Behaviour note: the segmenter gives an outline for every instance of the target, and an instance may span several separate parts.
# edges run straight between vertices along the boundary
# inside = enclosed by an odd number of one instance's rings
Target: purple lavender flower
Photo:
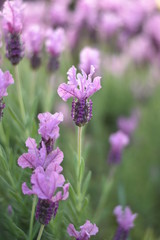
[[[7,0],[4,4],[3,11],[2,10],[3,20],[3,28],[5,36],[6,44],[6,55],[7,57],[11,62],[14,65],[18,64],[21,59],[22,59],[23,55],[23,45],[21,40],[22,24],[22,8],[23,8],[21,0],[11,1]]]
[[[82,69],[82,74],[76,74],[77,69],[73,66],[68,70],[67,74],[68,76],[68,83],[63,83],[59,85],[58,92],[59,96],[66,102],[69,98],[73,97],[72,108],[72,112],[71,114],[72,118],[77,126],[82,126],[89,122],[92,116],[92,103],[91,99],[88,100],[89,96],[90,97],[101,88],[101,86],[100,81],[101,77],[95,77],[93,80],[93,74],[95,73],[95,69],[94,66],[91,66],[90,73],[87,77],[87,75]]]
[[[41,135],[42,139],[45,143],[47,150],[48,154],[51,150],[52,151],[54,144],[56,140],[59,136],[59,129],[58,125],[63,121],[63,114],[61,112],[59,113],[52,114],[48,112],[44,112],[46,113],[40,113],[38,116],[39,121],[40,121],[38,133]]]
[[[108,160],[110,164],[119,164],[121,162],[122,154],[124,147],[126,147],[129,143],[129,138],[126,134],[121,131],[119,131],[115,133],[110,135],[109,139],[110,145],[111,143],[111,148],[109,153]]]
[[[38,202],[36,212],[36,219],[40,221],[41,224],[47,225],[53,216],[55,217],[58,208],[59,202],[59,201],[68,199],[69,193],[68,191],[69,187],[69,183],[68,183],[64,185],[65,180],[63,175],[58,173],[55,169],[55,166],[52,162],[47,168],[45,171],[42,167],[37,167],[34,172],[31,178],[32,189],[29,189],[25,182],[22,185],[22,189],[23,193],[29,195],[33,194],[37,195],[39,199]],[[59,192],[59,189],[63,189],[61,190]]]
[[[40,56],[42,49],[43,45],[44,35],[42,28],[42,26],[40,26],[37,24],[33,24],[26,29],[25,34],[25,44],[27,53],[30,60],[31,66],[33,69],[37,69],[40,66],[41,62],[41,56]]]
[[[137,110],[133,111],[130,117],[123,117],[123,116],[118,118],[117,124],[119,129],[123,132],[129,136],[131,136],[135,130],[137,126],[139,118],[139,115],[137,111],[135,111]]]
[[[97,49],[89,47],[86,47],[82,49],[80,53],[80,62],[79,67],[81,70],[82,68],[84,72],[86,72],[87,76],[90,72],[90,66],[92,65],[94,66],[96,71],[99,69],[100,63],[100,53]]]
[[[48,64],[48,68],[51,72],[57,70],[59,66],[59,62],[58,59],[60,55],[64,49],[65,45],[65,37],[64,30],[62,28],[58,28],[55,30],[49,29],[47,32],[46,49],[50,56],[50,59]]]
[[[35,139],[31,138],[28,138],[26,142],[26,146],[28,147],[28,153],[25,153],[21,155],[18,159],[18,165],[23,168],[27,168],[35,169],[40,166],[44,168],[42,169],[46,169],[50,163],[54,163],[56,168],[57,168],[57,172],[58,172],[62,171],[62,167],[58,165],[63,161],[63,152],[58,148],[57,148],[49,153],[50,154],[47,154],[47,150],[44,142],[42,140],[41,145],[41,149],[37,148],[37,145]]]
[[[129,234],[130,229],[134,227],[134,223],[133,223],[135,219],[137,216],[137,214],[132,214],[132,213],[129,207],[126,207],[123,211],[121,206],[117,206],[114,210],[114,215],[116,216],[118,224],[119,224],[119,226],[116,233],[114,237],[114,240],[127,240],[127,238]]]
[[[81,226],[80,225],[80,229],[79,233],[78,230],[77,232],[73,224],[69,224],[68,229],[67,227],[67,231],[69,235],[69,236],[73,237],[77,240],[88,240],[92,235],[96,235],[98,231],[98,226],[97,228],[96,224],[92,224],[88,219],[85,224]]]
[[[3,115],[3,110],[5,107],[5,103],[3,101],[3,97],[8,95],[7,90],[8,86],[14,83],[14,81],[12,75],[8,72],[10,71],[7,71],[3,73],[1,69],[0,70],[0,121]]]
[[[52,1],[50,8],[50,15],[51,23],[54,28],[61,27],[65,27],[67,24],[68,20],[70,16],[69,11],[69,5],[71,1],[69,0],[59,0],[57,1]]]

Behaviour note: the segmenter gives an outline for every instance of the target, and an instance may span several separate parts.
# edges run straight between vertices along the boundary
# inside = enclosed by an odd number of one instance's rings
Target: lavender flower
[[[124,147],[126,147],[129,143],[129,138],[126,134],[121,131],[119,131],[115,133],[110,135],[109,140],[109,141],[111,145],[111,149],[109,153],[108,159],[109,163],[114,164],[119,164],[121,160],[122,156],[122,154]]]
[[[133,111],[130,117],[126,118],[128,117],[123,117],[123,116],[118,118],[117,124],[119,129],[123,132],[129,136],[131,136],[135,130],[137,126],[139,118],[139,115],[137,111]]]
[[[73,66],[68,70],[67,74],[68,76],[68,83],[63,83],[59,85],[58,92],[59,96],[66,102],[69,98],[73,97],[72,108],[72,112],[71,114],[72,118],[77,126],[82,126],[89,122],[92,116],[92,101],[88,98],[90,97],[101,88],[100,81],[101,77],[95,77],[93,80],[93,74],[95,73],[95,69],[94,66],[91,66],[90,73],[87,77],[87,75],[82,69],[82,74],[76,74],[77,69]]]
[[[82,49],[80,53],[80,62],[79,66],[81,70],[82,68],[84,72],[86,72],[87,76],[90,72],[90,66],[92,65],[94,66],[96,71],[99,69],[100,63],[100,54],[98,50],[94,48],[88,47],[86,47]]]
[[[41,62],[41,58],[40,54],[42,50],[43,44],[44,36],[42,28],[43,27],[38,25],[38,24],[34,24],[32,25],[26,29],[25,36],[26,50],[28,54],[30,60],[31,66],[33,69],[37,69],[40,66]]]
[[[3,73],[1,69],[0,70],[0,121],[3,115],[3,110],[5,107],[5,103],[3,101],[3,97],[8,95],[7,90],[8,86],[14,83],[14,81],[12,75],[8,72],[10,71],[7,71]]]
[[[96,224],[92,224],[88,219],[85,224],[81,226],[80,225],[80,229],[79,233],[78,230],[77,232],[73,224],[69,224],[68,229],[67,227],[67,231],[69,235],[69,236],[73,237],[77,240],[88,240],[92,235],[96,235],[98,231],[98,226],[97,228]]]
[[[65,43],[65,39],[64,30],[61,28],[57,28],[57,29],[53,31],[54,30],[49,29],[47,32],[46,48],[48,53],[49,53],[50,57],[49,63],[48,64],[48,68],[51,72],[57,70],[59,66],[59,62],[58,59],[61,53],[64,49]]]
[[[114,215],[116,216],[118,224],[119,224],[119,226],[116,233],[114,237],[114,240],[127,240],[127,238],[129,234],[130,229],[134,227],[134,225],[133,223],[135,219],[137,216],[137,214],[132,214],[132,213],[129,207],[126,207],[123,211],[121,206],[117,206],[114,210]]]
[[[69,183],[68,183],[64,185],[65,180],[63,175],[55,171],[55,164],[51,163],[47,168],[45,171],[42,167],[37,167],[34,172],[31,178],[32,189],[29,189],[25,183],[22,184],[22,189],[23,193],[29,195],[33,194],[37,195],[39,199],[38,202],[36,212],[36,219],[42,224],[47,225],[53,216],[55,217],[58,209],[59,201],[68,199],[69,193],[68,191],[69,187]],[[61,190],[59,192],[59,189],[63,189]]]
[[[42,139],[45,143],[47,150],[48,154],[51,150],[52,151],[54,144],[56,140],[59,136],[59,129],[58,125],[63,121],[63,114],[61,112],[59,113],[52,114],[48,112],[44,112],[46,113],[40,113],[38,116],[39,121],[40,121],[38,133],[41,135]]]
[[[63,153],[58,147],[54,150],[47,154],[47,150],[44,142],[42,140],[41,145],[41,149],[37,148],[37,145],[35,139],[31,138],[28,138],[26,142],[26,146],[28,147],[28,153],[25,153],[21,155],[18,159],[18,165],[23,168],[23,169],[29,167],[27,168],[35,169],[40,166],[44,168],[42,169],[46,169],[50,163],[54,163],[56,168],[58,172],[62,170],[62,167],[58,165],[63,161]]]
[[[3,11],[2,10],[3,20],[3,28],[5,36],[6,44],[6,55],[7,57],[11,62],[14,65],[18,64],[21,59],[22,59],[23,55],[23,45],[21,40],[22,24],[22,7],[23,9],[22,3],[20,0],[12,1],[7,0],[4,4]]]

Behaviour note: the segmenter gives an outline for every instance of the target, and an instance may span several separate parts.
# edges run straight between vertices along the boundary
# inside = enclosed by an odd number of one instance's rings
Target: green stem
[[[43,225],[41,225],[37,239],[38,240],[40,240],[45,226]]]
[[[35,194],[34,196],[32,206],[31,215],[30,219],[29,234],[29,240],[32,240],[32,235],[33,225],[34,217],[35,213],[36,203],[37,198]]]
[[[81,161],[81,144],[82,140],[81,142],[82,136],[82,127],[78,127],[78,164],[77,179],[77,192],[79,201],[78,202],[78,210],[81,211],[81,180],[82,180],[80,175]]]
[[[82,127],[78,127],[78,166],[80,170],[81,160],[81,139],[82,131]]]
[[[16,83],[17,89],[17,93],[18,95],[20,108],[21,114],[23,121],[24,123],[25,119],[25,111],[23,99],[22,94],[22,92],[20,78],[18,66],[19,65],[15,66]]]

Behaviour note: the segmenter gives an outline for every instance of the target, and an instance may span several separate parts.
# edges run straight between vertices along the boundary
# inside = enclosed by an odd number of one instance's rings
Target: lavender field
[[[160,109],[160,0],[43,0],[39,1],[1,0],[0,5],[0,240],[86,240],[90,239],[103,240],[160,240]]]

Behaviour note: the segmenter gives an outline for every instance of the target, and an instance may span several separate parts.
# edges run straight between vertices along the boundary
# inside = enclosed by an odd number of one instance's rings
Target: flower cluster
[[[5,103],[3,101],[3,97],[8,95],[7,90],[8,86],[14,83],[14,81],[12,75],[8,72],[10,71],[7,71],[3,73],[1,69],[0,70],[0,121],[3,115],[3,110],[5,107]]]
[[[121,240],[119,239],[127,240],[128,238],[129,233],[130,229],[134,227],[134,225],[133,223],[135,219],[137,216],[137,214],[132,214],[132,213],[129,207],[127,207],[123,210],[121,206],[117,206],[114,210],[114,215],[116,216],[118,224],[119,224],[119,226],[116,233],[114,237],[114,240]]]
[[[77,69],[73,66],[69,69],[67,73],[68,77],[68,83],[63,83],[59,85],[58,92],[59,96],[65,101],[72,97],[73,99],[72,106],[72,110],[71,114],[72,118],[76,125],[80,127],[84,125],[90,121],[92,117],[92,103],[91,99],[89,99],[94,93],[98,91],[101,87],[100,81],[101,77],[97,76],[98,77],[93,78],[93,74],[95,73],[95,67],[91,65],[89,75],[87,75],[82,69],[82,74],[76,74]]]
[[[88,219],[85,224],[81,226],[80,225],[80,229],[79,233],[78,230],[77,232],[73,224],[69,224],[68,229],[67,227],[67,231],[69,235],[69,236],[73,237],[77,240],[88,240],[92,235],[96,235],[98,231],[98,226],[97,228],[96,224],[92,224]]]
[[[55,30],[49,29],[46,34],[47,39],[46,42],[46,49],[50,56],[49,62],[48,65],[48,70],[52,72],[53,71],[57,70],[59,66],[59,62],[58,59],[60,55],[60,53],[64,50],[65,42],[65,37],[64,30],[61,28],[59,28]]]
[[[18,64],[21,59],[22,59],[23,55],[23,46],[21,38],[22,28],[23,28],[22,19],[22,12],[23,6],[21,1],[20,0],[14,1],[8,1],[8,0],[4,3],[3,12],[2,10],[3,20],[3,30],[5,35],[6,45],[6,55],[7,57],[11,62],[14,65]]]
[[[18,159],[18,165],[24,168],[30,168],[34,170],[31,177],[31,181],[32,189],[29,189],[26,183],[22,183],[22,190],[24,194],[32,195],[31,194],[37,195],[38,201],[36,212],[36,218],[41,224],[47,225],[53,216],[55,217],[56,215],[60,199],[61,200],[67,200],[69,193],[68,194],[69,184],[65,184],[65,178],[61,173],[63,169],[60,164],[63,160],[63,152],[57,147],[54,151],[53,148],[55,141],[59,136],[59,123],[63,121],[63,117],[62,113],[56,113],[52,115],[49,112],[38,114],[38,118],[40,121],[39,129],[38,131],[42,139],[38,147],[34,138],[28,138],[26,142],[26,146],[28,147],[28,152],[21,155]]]

